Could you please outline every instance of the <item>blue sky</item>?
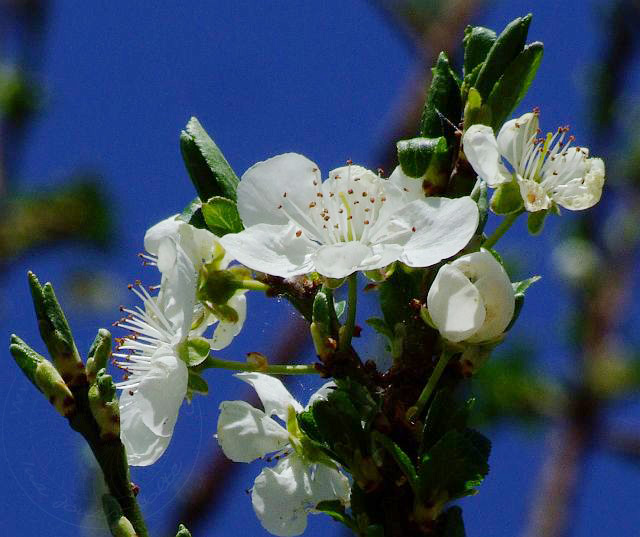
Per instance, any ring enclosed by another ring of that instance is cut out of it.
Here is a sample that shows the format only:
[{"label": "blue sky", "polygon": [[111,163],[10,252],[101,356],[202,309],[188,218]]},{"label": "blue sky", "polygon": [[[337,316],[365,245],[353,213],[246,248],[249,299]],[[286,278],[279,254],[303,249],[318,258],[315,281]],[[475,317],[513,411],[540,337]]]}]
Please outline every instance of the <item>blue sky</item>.
[{"label": "blue sky", "polygon": [[[113,249],[107,253],[69,246],[23,257],[1,280],[0,333],[17,332],[41,351],[24,275],[27,268],[58,285],[80,348],[87,349],[98,327],[108,326],[118,317],[117,304],[133,302],[125,284],[138,278],[154,281],[152,269],[141,267],[137,257],[145,230],[157,221],[180,210],[194,195],[178,153],[178,133],[191,115],[196,115],[221,147],[238,174],[257,161],[287,151],[301,152],[317,162],[325,173],[348,159],[375,169],[380,141],[391,126],[390,109],[402,97],[417,64],[412,51],[365,0],[321,2],[250,1],[185,3],[63,2],[54,3],[42,66],[49,107],[34,125],[21,165],[21,186],[36,190],[61,181],[72,169],[91,167],[101,172],[115,209],[116,232]],[[0,519],[5,530],[40,537],[77,535],[98,525],[94,517],[86,512],[87,483],[91,477],[83,446],[25,380],[5,355],[5,370],[0,379],[0,446],[2,453]],[[515,17],[533,11],[530,40],[542,40],[547,48],[540,72],[521,108],[542,107],[541,126],[548,130],[570,122],[580,144],[589,146],[592,136],[584,119],[584,87],[588,65],[597,51],[597,11],[588,3],[571,0],[561,3],[493,2],[472,21],[498,30]],[[516,536],[522,528],[546,445],[543,436],[502,427],[488,432],[493,441],[492,470],[479,495],[464,502],[468,536]],[[163,535],[173,500],[199,478],[198,470],[209,452],[218,448],[213,436],[219,401],[232,398],[239,383],[223,372],[208,375],[213,394],[183,409],[170,450],[154,468],[134,470],[133,479],[142,486],[145,510],[154,535]],[[528,272],[544,274],[520,319],[518,333],[534,332],[543,346],[541,367],[553,372],[566,371],[568,362],[559,327],[568,312],[568,295],[551,271],[550,250],[570,216],[551,222],[542,238],[529,238],[519,226],[504,243],[504,251],[515,255],[528,250]],[[588,461],[573,536],[630,535],[640,525],[638,469],[600,454]],[[263,535],[245,492],[261,466],[242,465],[209,523],[209,534],[224,535],[235,527],[251,535]],[[225,353],[226,358],[241,358],[245,352],[272,348],[278,326],[293,315],[284,304],[251,295],[249,317],[242,336]],[[87,270],[107,274],[113,303],[96,312],[73,303],[66,284],[74,273]],[[308,535],[327,535],[323,519],[313,517]],[[305,400],[311,391],[297,380],[292,384]]]}]

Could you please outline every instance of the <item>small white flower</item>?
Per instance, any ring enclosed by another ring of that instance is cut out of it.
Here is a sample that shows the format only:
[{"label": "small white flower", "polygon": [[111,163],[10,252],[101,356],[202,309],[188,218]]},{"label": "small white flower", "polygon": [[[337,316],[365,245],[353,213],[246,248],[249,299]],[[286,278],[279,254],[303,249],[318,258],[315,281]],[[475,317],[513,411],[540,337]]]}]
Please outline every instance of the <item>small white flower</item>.
[{"label": "small white flower", "polygon": [[361,166],[350,165],[330,171],[328,180],[322,182],[320,171],[314,163],[302,155],[289,152],[255,164],[243,176],[238,187],[238,209],[246,229],[240,233],[225,235],[220,242],[234,258],[251,269],[282,277],[290,277],[315,271],[329,278],[342,278],[355,272],[378,269],[398,260],[412,267],[429,266],[455,254],[467,244],[477,228],[478,218],[477,206],[469,197],[455,198],[424,198],[420,181],[410,179],[397,168],[387,181]]},{"label": "small white flower", "polygon": [[[217,430],[218,441],[226,456],[236,462],[250,462],[271,453],[280,462],[273,468],[266,468],[257,476],[252,489],[252,503],[255,511],[262,524],[270,533],[280,536],[300,535],[306,529],[307,515],[320,501],[337,499],[348,505],[350,490],[348,479],[335,467],[316,461],[310,461],[301,446],[299,430],[297,426],[296,413],[303,410],[280,381],[267,375],[258,373],[241,373],[236,376],[254,387],[264,407],[264,411],[255,408],[243,401],[226,401],[221,404]],[[311,397],[308,406],[325,397],[334,384],[330,381]],[[285,423],[286,427],[275,420],[274,416]]]},{"label": "small white flower", "polygon": [[[152,297],[142,285],[131,286],[132,291],[142,300],[144,306],[133,309],[121,308],[128,316],[113,324],[132,332],[120,341],[114,357],[118,359],[115,363],[127,372],[126,378],[115,386],[123,391],[119,402],[121,417],[121,439],[126,448],[129,465],[143,466],[152,464],[162,455],[169,443],[181,404],[187,392],[188,369],[181,357],[188,337],[201,337],[208,327],[218,320],[196,303],[195,295],[198,271],[203,262],[210,260],[216,248],[221,249],[215,236],[205,230],[199,230],[172,217],[151,228],[145,236],[145,245],[150,255],[145,256],[152,264],[156,264],[163,275],[157,296]],[[228,302],[240,315],[237,323],[219,322],[209,342],[212,348],[219,349],[228,345],[241,328],[246,316],[246,304],[244,295],[238,294]]]},{"label": "small white flower", "polygon": [[597,203],[601,196],[605,175],[604,162],[598,158],[589,158],[589,149],[580,147],[569,147],[573,139],[573,135],[564,143],[568,128],[559,128],[555,134],[550,133],[541,139],[537,112],[525,114],[504,124],[496,138],[491,127],[479,124],[469,126],[463,137],[463,149],[468,160],[480,178],[493,188],[512,180],[512,175],[503,163],[503,158],[511,165],[522,196],[525,208],[532,212],[550,208],[554,203],[571,210],[587,209]]},{"label": "small white flower", "polygon": [[495,258],[486,249],[462,256],[451,263],[441,267],[432,284],[427,297],[427,308],[433,322],[445,339],[454,342],[466,341],[472,343],[477,343],[491,340],[501,335],[512,319],[515,307],[515,297],[511,282],[505,270]]}]

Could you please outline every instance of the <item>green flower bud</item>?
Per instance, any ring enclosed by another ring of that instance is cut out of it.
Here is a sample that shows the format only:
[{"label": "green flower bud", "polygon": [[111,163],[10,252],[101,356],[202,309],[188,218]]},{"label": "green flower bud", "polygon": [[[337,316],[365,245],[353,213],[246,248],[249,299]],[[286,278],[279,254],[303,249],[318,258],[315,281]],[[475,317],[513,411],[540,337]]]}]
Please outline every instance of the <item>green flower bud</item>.
[{"label": "green flower bud", "polygon": [[120,433],[120,419],[118,402],[116,398],[116,390],[115,385],[111,376],[105,373],[103,368],[97,373],[96,382],[91,385],[88,392],[89,407],[94,418],[99,427],[101,439],[105,439],[118,438]]},{"label": "green flower bud", "polygon": [[95,382],[97,372],[106,367],[108,359],[111,353],[111,349],[112,345],[110,332],[104,329],[99,329],[98,333],[95,338],[90,348],[86,365],[87,380],[91,383]]},{"label": "green flower bud", "polygon": [[68,417],[75,412],[75,402],[74,397],[69,388],[65,383],[61,375],[51,362],[43,358],[38,364],[35,371],[35,384],[49,399],[51,403],[62,416]]},{"label": "green flower bud", "polygon": [[178,534],[177,532],[176,537],[192,537],[191,534],[187,528],[182,524],[180,524],[178,530]]}]

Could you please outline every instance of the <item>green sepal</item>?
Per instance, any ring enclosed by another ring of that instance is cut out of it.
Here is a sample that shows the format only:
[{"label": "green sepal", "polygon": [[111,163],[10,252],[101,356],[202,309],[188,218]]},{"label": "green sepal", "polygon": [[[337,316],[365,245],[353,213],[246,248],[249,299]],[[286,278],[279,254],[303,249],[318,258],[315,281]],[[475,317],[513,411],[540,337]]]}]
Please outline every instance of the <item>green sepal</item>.
[{"label": "green sepal", "polygon": [[338,323],[338,319],[332,291],[327,285],[323,285],[316,294],[314,299],[312,311],[312,322],[310,328],[312,339],[316,352],[321,359],[325,359],[334,353],[336,349],[335,344],[337,337],[335,333],[335,328]]},{"label": "green sepal", "polygon": [[536,275],[531,277],[524,280],[512,283],[513,290],[516,295],[520,294],[524,294],[527,289],[533,284],[540,280],[542,276]]},{"label": "green sepal", "polygon": [[358,528],[357,525],[353,518],[346,514],[344,505],[338,500],[327,500],[319,502],[315,507],[315,510],[326,514],[335,520],[343,524],[352,530],[357,532]]},{"label": "green sepal", "polygon": [[202,204],[201,211],[208,229],[216,236],[221,237],[229,233],[238,233],[244,229],[242,222],[239,215],[236,202],[226,198],[218,196],[214,196]]},{"label": "green sepal", "polygon": [[453,506],[439,515],[436,521],[436,535],[443,537],[466,537],[465,529],[462,514],[462,509],[458,506]]},{"label": "green sepal", "polygon": [[192,537],[192,536],[188,529],[182,524],[180,524],[177,532],[176,537]]},{"label": "green sepal", "polygon": [[219,196],[236,201],[236,191],[239,180],[235,173],[220,150],[196,118],[192,116],[180,136],[180,148],[185,165],[200,199],[204,202],[215,196]]},{"label": "green sepal", "polygon": [[518,183],[514,179],[510,182],[501,184],[496,188],[491,200],[490,207],[495,214],[504,215],[515,213],[521,211],[523,207],[523,202]]},{"label": "green sepal", "polygon": [[479,215],[479,223],[476,231],[476,235],[481,235],[488,219],[489,204],[488,195],[488,188],[486,182],[483,180],[479,180],[476,186],[472,192],[471,197],[477,204]]},{"label": "green sepal", "polygon": [[249,270],[240,266],[234,266],[225,270],[218,270],[219,265],[218,260],[214,261],[201,267],[198,279],[196,294],[198,300],[202,302],[208,307],[218,306],[222,308],[235,295],[237,291],[244,289],[244,285],[243,281],[248,279],[252,276]]},{"label": "green sepal", "polygon": [[68,322],[58,302],[51,284],[47,283],[42,287],[35,275],[29,271],[28,277],[36,315],[41,336],[46,345],[53,362],[64,380],[71,387],[87,383],[83,364],[78,353]]},{"label": "green sepal", "polygon": [[435,66],[432,70],[433,76],[424,107],[420,124],[420,136],[428,138],[438,138],[445,135],[449,147],[454,147],[456,143],[455,127],[461,119],[462,105],[459,85],[451,68],[446,54],[441,51]]},{"label": "green sepal", "polygon": [[379,444],[384,447],[386,451],[390,454],[402,472],[406,477],[414,493],[418,493],[418,476],[414,466],[409,456],[391,439],[378,431],[374,430],[372,433],[372,441]]},{"label": "green sepal", "polygon": [[182,344],[179,353],[180,357],[190,368],[200,364],[209,356],[210,344],[208,340],[202,337],[191,337]]},{"label": "green sepal", "polygon": [[124,516],[119,503],[114,497],[108,494],[104,494],[102,498],[103,511],[104,511],[110,531],[113,537],[139,537],[130,521]]},{"label": "green sepal", "polygon": [[426,173],[430,163],[437,153],[446,154],[448,151],[446,139],[442,136],[435,138],[418,137],[410,139],[397,141],[397,148],[398,158],[403,172],[408,176],[414,178],[422,178]]},{"label": "green sepal", "polygon": [[550,212],[547,210],[540,210],[538,211],[528,213],[527,224],[527,228],[530,234],[535,236],[540,234],[542,232],[546,218]]},{"label": "green sepal", "polygon": [[484,100],[487,100],[496,84],[506,71],[509,65],[518,55],[524,48],[528,31],[532,16],[530,14],[524,17],[516,19],[509,23],[503,31],[497,38],[487,55],[482,68],[479,73],[474,85]]},{"label": "green sepal", "polygon": [[496,39],[496,34],[493,30],[479,26],[473,27],[468,25],[465,30],[463,39],[464,51],[464,59],[463,70],[465,77],[484,62]]},{"label": "green sepal", "polygon": [[199,197],[197,197],[189,203],[177,217],[177,219],[181,220],[199,229],[208,229],[202,213],[202,202]]},{"label": "green sepal", "polygon": [[200,374],[190,368],[188,371],[188,393],[191,394],[197,393],[203,395],[208,395],[209,391],[208,383],[206,381]]},{"label": "green sepal", "polygon": [[518,319],[524,305],[525,299],[525,294],[516,294],[515,297],[514,313],[511,320],[505,329],[505,332],[508,332],[513,326]]},{"label": "green sepal", "polygon": [[504,74],[495,85],[486,103],[491,110],[492,126],[496,132],[511,114],[526,94],[536,74],[541,62],[544,48],[540,41],[527,45],[524,49],[511,63]]},{"label": "green sepal", "polygon": [[112,344],[111,333],[105,329],[99,329],[97,334],[89,350],[86,365],[86,369],[87,379],[89,383],[93,383],[96,379],[97,372],[102,369],[106,368],[108,359],[111,354]]}]

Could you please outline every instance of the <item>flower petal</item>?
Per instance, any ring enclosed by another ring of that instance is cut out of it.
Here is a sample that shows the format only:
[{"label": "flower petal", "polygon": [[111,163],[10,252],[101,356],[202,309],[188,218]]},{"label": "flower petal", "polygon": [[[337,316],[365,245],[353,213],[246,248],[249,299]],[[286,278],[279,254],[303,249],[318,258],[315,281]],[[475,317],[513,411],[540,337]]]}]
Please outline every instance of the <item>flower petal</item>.
[{"label": "flower petal", "polygon": [[497,137],[497,145],[500,153],[512,166],[516,172],[521,174],[524,172],[523,167],[524,162],[529,155],[525,154],[538,133],[538,115],[535,113],[527,113],[518,118],[510,120],[504,123]]},{"label": "flower petal", "polygon": [[380,256],[375,254],[372,248],[358,241],[351,241],[321,246],[316,252],[313,257],[313,263],[315,271],[329,278],[342,278],[347,276],[358,270],[366,270],[373,268],[380,259]]},{"label": "flower petal", "polygon": [[260,410],[243,401],[226,401],[221,403],[219,416],[217,424],[217,438],[221,448],[227,457],[235,462],[250,462],[267,454],[284,448],[289,442],[288,431]]},{"label": "flower petal", "polygon": [[532,212],[547,209],[551,206],[551,201],[541,184],[531,180],[518,180],[521,195],[523,199],[524,206],[527,211]]},{"label": "flower petal", "polygon": [[241,330],[245,321],[247,308],[246,303],[246,297],[244,293],[235,295],[226,303],[238,313],[238,321],[234,323],[221,320],[214,330],[213,336],[210,341],[211,350],[219,350],[227,347]]},{"label": "flower petal", "polygon": [[286,278],[307,273],[314,271],[310,256],[317,250],[318,246],[306,238],[304,234],[296,234],[299,230],[293,222],[285,225],[257,224],[237,234],[228,234],[221,238],[221,243],[232,257],[251,269]]},{"label": "flower petal", "polygon": [[233,375],[251,385],[256,391],[263,405],[266,416],[275,415],[286,422],[289,406],[293,406],[296,412],[302,411],[302,407],[293,397],[280,381],[274,377],[265,374],[254,372],[249,373],[238,373]]},{"label": "flower petal", "polygon": [[133,397],[126,389],[121,395],[119,402],[120,410],[120,438],[126,450],[128,464],[134,466],[147,466],[153,464],[165,451],[172,436],[163,436],[153,433],[143,422],[140,408],[133,401]]},{"label": "flower petal", "polygon": [[143,377],[133,397],[133,402],[140,410],[143,423],[155,434],[165,436],[171,436],[176,422],[180,407],[187,391],[188,372],[185,363],[171,353],[171,349],[163,346],[156,351],[152,357],[149,371]]},{"label": "flower petal", "polygon": [[329,500],[339,500],[345,505],[349,505],[350,491],[350,484],[348,478],[338,470],[322,464],[317,464],[311,485],[312,491],[311,503],[315,506],[318,502]]},{"label": "flower petal", "polygon": [[500,184],[511,181],[511,176],[501,163],[500,155],[497,142],[491,127],[479,124],[474,124],[467,129],[463,136],[463,148],[467,159],[479,177],[486,181],[489,187],[494,188]]},{"label": "flower petal", "polygon": [[406,175],[402,170],[401,166],[397,166],[387,180],[392,184],[396,186],[405,193],[405,199],[407,203],[417,199],[423,199],[425,196],[422,186],[423,180],[420,178],[413,178]]},{"label": "flower petal", "polygon": [[158,250],[160,242],[164,239],[171,237],[175,238],[178,235],[180,226],[185,223],[176,219],[178,215],[176,214],[159,222],[147,230],[144,239],[144,244],[146,251],[154,255],[158,255]]},{"label": "flower petal", "polygon": [[476,230],[479,216],[477,206],[470,197],[452,198],[428,198],[411,202],[400,211],[396,212],[379,233],[374,241],[389,244],[395,243],[404,247],[399,260],[412,267],[427,267],[453,255],[466,246]]},{"label": "flower petal", "polygon": [[294,153],[286,153],[255,164],[247,170],[242,177],[237,189],[238,203],[238,210],[245,227],[263,224],[281,225],[286,224],[289,220],[284,211],[279,209],[280,205],[292,204],[301,209],[307,209],[309,202],[316,198],[317,187],[313,182],[320,183],[321,177],[317,165],[302,155]]},{"label": "flower petal", "polygon": [[285,537],[301,535],[307,527],[307,514],[306,507],[311,497],[310,478],[305,467],[294,454],[281,460],[275,468],[265,468],[256,478],[252,491],[252,502],[254,509],[264,528],[274,535]]},{"label": "flower petal", "polygon": [[461,270],[450,265],[443,265],[437,274],[427,296],[427,305],[429,313],[434,323],[443,337],[453,342],[463,341],[479,330],[485,319],[485,310],[482,298],[478,290]]}]

